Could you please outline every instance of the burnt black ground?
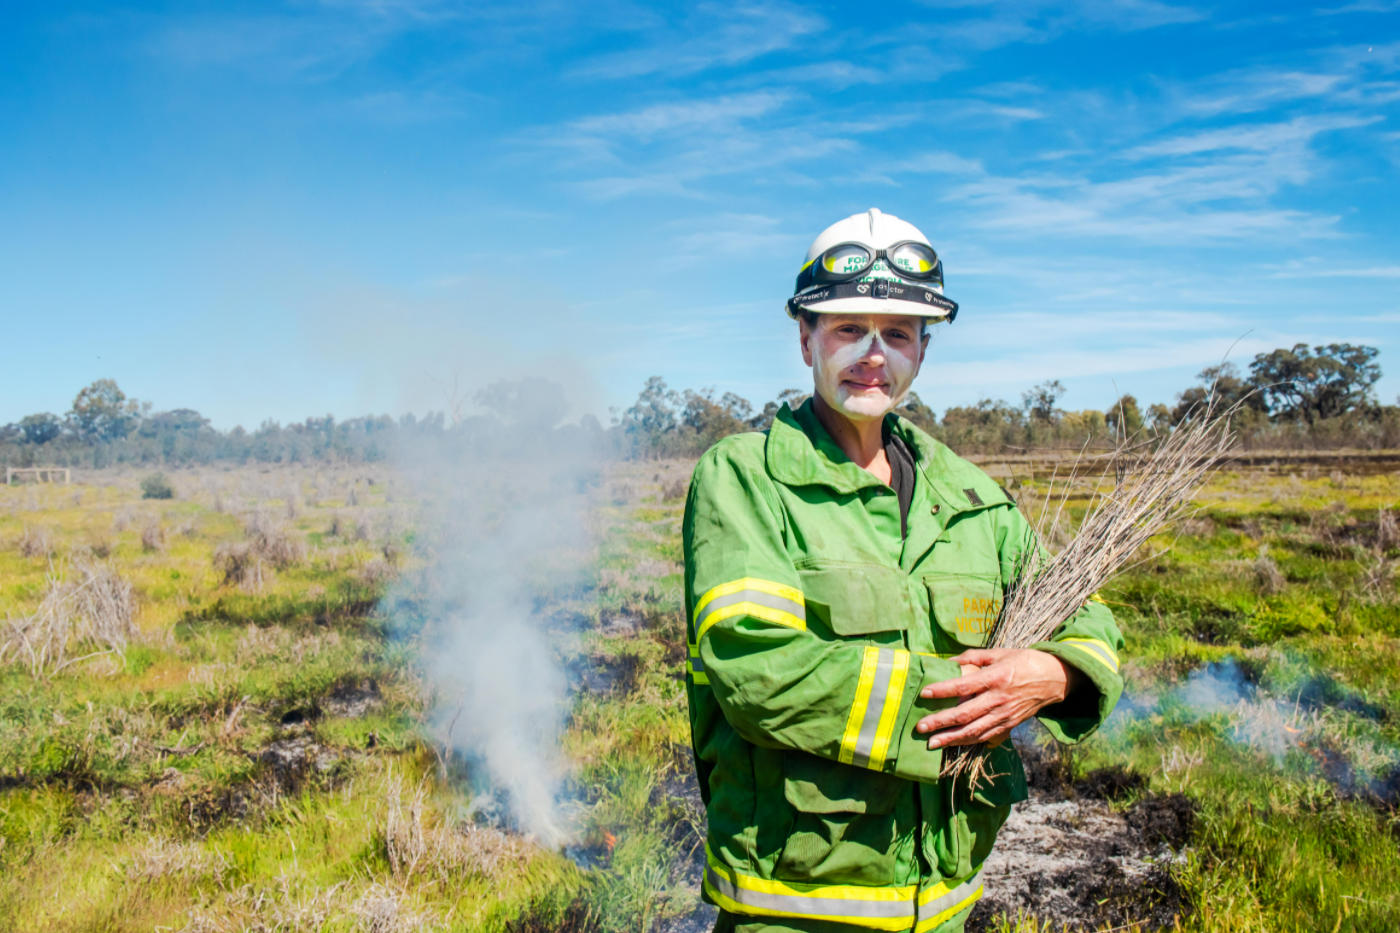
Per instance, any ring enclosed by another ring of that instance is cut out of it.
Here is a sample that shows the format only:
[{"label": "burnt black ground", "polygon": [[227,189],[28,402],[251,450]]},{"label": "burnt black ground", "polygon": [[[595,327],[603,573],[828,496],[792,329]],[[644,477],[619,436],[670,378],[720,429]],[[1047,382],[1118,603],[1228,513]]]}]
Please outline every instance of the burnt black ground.
[{"label": "burnt black ground", "polygon": [[[1182,795],[1146,795],[1144,778],[1119,766],[1095,771],[1071,781],[1068,762],[1028,745],[1022,748],[1032,798],[1015,806],[985,866],[985,894],[966,924],[969,933],[993,930],[999,917],[1014,919],[1022,913],[1053,922],[1055,930],[1092,930],[1138,923],[1145,930],[1169,929],[1190,909],[1171,871],[1176,854],[1190,841],[1196,814],[1196,803]],[[1137,798],[1121,812],[1108,802]]]}]

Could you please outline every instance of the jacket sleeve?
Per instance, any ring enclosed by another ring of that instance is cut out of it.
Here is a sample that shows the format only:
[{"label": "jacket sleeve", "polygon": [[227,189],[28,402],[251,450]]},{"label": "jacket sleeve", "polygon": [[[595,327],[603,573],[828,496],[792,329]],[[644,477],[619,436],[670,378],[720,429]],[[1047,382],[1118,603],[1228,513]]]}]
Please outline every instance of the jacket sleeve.
[{"label": "jacket sleeve", "polygon": [[[1085,679],[1074,692],[1062,702],[1045,707],[1037,717],[1058,741],[1069,744],[1077,743],[1092,734],[1110,715],[1124,690],[1119,658],[1124,642],[1110,610],[1096,595],[1056,629],[1049,639],[1029,646],[1053,655],[1082,673]],[[1007,512],[1009,517],[1000,545],[1003,582],[1008,588],[1015,575],[1020,554],[1028,547],[1042,547],[1030,525],[1017,509]]]},{"label": "jacket sleeve", "polygon": [[766,471],[733,455],[734,447],[721,442],[699,462],[691,487],[683,525],[688,635],[697,682],[707,682],[726,720],[745,740],[763,747],[799,750],[836,761],[916,780],[937,781],[942,753],[927,749],[927,740],[912,733],[914,722],[937,706],[917,696],[923,684],[959,674],[957,666],[945,660],[913,654],[900,646],[878,646],[821,637],[809,630],[801,580],[786,550],[783,512]]}]

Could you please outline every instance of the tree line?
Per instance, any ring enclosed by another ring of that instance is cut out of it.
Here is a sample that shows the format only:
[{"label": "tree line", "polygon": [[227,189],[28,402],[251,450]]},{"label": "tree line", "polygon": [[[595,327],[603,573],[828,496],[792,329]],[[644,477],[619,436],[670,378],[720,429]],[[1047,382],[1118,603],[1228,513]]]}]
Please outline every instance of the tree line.
[{"label": "tree line", "polygon": [[[128,398],[112,379],[101,379],[82,389],[66,414],[38,413],[0,428],[0,464],[16,466],[50,465],[98,468],[114,464],[181,466],[219,462],[365,462],[385,459],[399,443],[426,436],[491,439],[503,430],[567,432],[573,441],[609,458],[694,457],[727,434],[767,429],[784,402],[796,406],[808,396],[804,390],[788,389],[759,408],[735,393],[670,389],[661,377],[650,378],[631,407],[613,413],[609,427],[586,415],[578,424],[560,425],[568,408],[563,388],[544,379],[497,383],[478,392],[474,399],[483,414],[463,418],[461,400],[452,400],[449,414],[362,417],[339,421],[328,415],[286,425],[267,420],[254,430],[216,431],[200,413],[185,408],[154,412],[151,405]],[[1127,394],[1106,410],[1067,411],[1058,405],[1066,390],[1058,380],[1044,382],[1023,393],[1019,404],[986,397],[973,405],[949,407],[941,418],[913,392],[898,412],[960,453],[997,453],[1012,449],[1079,447],[1096,439],[1170,432],[1214,395],[1220,404],[1239,407],[1234,421],[1244,446],[1260,449],[1400,447],[1400,405],[1381,405],[1373,391],[1381,373],[1377,348],[1347,344],[1297,345],[1257,355],[1244,373],[1231,363],[1206,368],[1171,404],[1144,404]]]}]

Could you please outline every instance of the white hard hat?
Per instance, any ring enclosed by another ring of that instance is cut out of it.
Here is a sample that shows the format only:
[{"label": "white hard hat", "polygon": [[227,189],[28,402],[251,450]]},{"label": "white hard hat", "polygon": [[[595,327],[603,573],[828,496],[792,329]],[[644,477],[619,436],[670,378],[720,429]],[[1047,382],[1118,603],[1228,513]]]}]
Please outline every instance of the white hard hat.
[{"label": "white hard hat", "polygon": [[926,237],[914,225],[873,208],[829,226],[813,241],[797,279],[794,297],[786,304],[790,315],[796,316],[797,312],[919,315],[928,318],[953,321],[959,305],[943,295],[943,264]]}]

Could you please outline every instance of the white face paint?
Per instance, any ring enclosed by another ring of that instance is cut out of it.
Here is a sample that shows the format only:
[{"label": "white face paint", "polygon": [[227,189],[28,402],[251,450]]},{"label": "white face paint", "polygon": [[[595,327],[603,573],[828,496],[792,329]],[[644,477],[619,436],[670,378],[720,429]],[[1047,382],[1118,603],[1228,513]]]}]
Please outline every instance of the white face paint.
[{"label": "white face paint", "polygon": [[[919,369],[921,344],[917,323],[912,329],[904,321],[885,324],[885,330],[898,329],[900,336],[886,337],[874,317],[861,324],[839,320],[829,325],[820,323],[810,337],[815,390],[832,408],[856,422],[878,420],[903,402]],[[844,329],[853,326],[866,327],[864,335],[858,338]]]}]

